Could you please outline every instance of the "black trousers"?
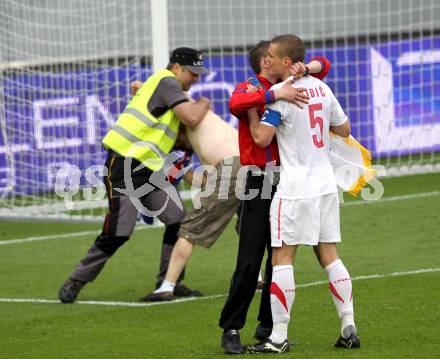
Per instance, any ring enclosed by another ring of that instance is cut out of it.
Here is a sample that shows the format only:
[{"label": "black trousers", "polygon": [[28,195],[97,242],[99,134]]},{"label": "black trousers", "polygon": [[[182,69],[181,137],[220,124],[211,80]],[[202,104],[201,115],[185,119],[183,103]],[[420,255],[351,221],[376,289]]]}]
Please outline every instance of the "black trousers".
[{"label": "black trousers", "polygon": [[258,275],[266,248],[268,253],[265,271],[265,283],[262,292],[258,319],[263,327],[272,327],[272,319],[270,303],[270,287],[272,276],[271,251],[270,222],[269,217],[271,200],[275,192],[276,187],[272,185],[270,198],[266,199],[261,199],[261,190],[263,187],[264,176],[253,176],[249,171],[246,182],[246,193],[251,189],[259,189],[260,193],[257,197],[251,200],[242,202],[242,207],[240,228],[239,235],[239,245],[236,268],[232,278],[228,297],[221,313],[219,323],[220,327],[226,330],[233,329],[239,330],[244,327],[248,310],[255,293],[258,280]]},{"label": "black trousers", "polygon": [[[120,193],[117,188],[126,189],[126,180],[130,180],[134,188],[137,189],[150,181],[150,177],[153,176],[153,172],[146,167],[136,170],[140,163],[134,159],[131,163],[131,168],[127,169],[131,172],[125,173],[125,159],[110,151],[105,164],[108,170],[108,174],[104,178],[109,204],[109,211],[106,216],[101,234],[98,236],[86,255],[77,265],[75,269],[70,275],[72,278],[86,282],[92,282],[99,274],[106,263],[113,255],[130,237],[135,227],[137,218],[138,210],[129,197]],[[141,197],[139,199],[144,207],[152,211],[158,211],[167,203],[166,208],[158,215],[159,219],[167,225],[178,223],[183,219],[185,212],[179,208],[178,204],[171,200],[167,201],[168,195],[164,190],[156,187],[156,189]],[[161,172],[156,174],[162,176]]]}]

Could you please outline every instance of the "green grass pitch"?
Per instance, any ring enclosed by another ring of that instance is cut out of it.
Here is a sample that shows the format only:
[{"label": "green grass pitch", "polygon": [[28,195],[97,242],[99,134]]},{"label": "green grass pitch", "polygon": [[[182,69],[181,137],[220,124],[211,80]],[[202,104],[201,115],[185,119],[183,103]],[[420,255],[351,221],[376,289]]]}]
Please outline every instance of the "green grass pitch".
[{"label": "green grass pitch", "polygon": [[[84,255],[100,228],[100,224],[33,222],[0,222],[0,358],[206,358],[225,357],[220,345],[221,330],[218,326],[218,318],[225,300],[235,263],[238,240],[232,222],[212,250],[196,249],[187,269],[186,284],[203,291],[207,297],[202,299],[143,307],[111,306],[96,304],[81,304],[82,301],[114,301],[132,303],[152,289],[159,263],[162,229],[147,229],[136,231],[132,238],[108,263],[97,280],[84,288],[79,297],[80,303],[69,305],[55,303],[5,302],[10,298],[55,300],[58,289],[79,259]],[[372,204],[352,205],[348,202],[341,207],[342,234],[343,240],[339,252],[352,277],[356,320],[362,343],[361,350],[341,351],[331,347],[339,332],[339,321],[326,283],[304,286],[309,283],[326,280],[325,275],[318,265],[310,248],[300,248],[295,266],[297,288],[289,335],[297,343],[285,357],[304,358],[431,358],[439,356],[440,296],[440,173],[382,180],[387,200]],[[248,315],[247,326],[241,331],[242,343],[252,343],[259,300],[257,293]],[[9,244],[3,241],[38,236],[50,236],[85,231],[93,233],[73,237]]]}]

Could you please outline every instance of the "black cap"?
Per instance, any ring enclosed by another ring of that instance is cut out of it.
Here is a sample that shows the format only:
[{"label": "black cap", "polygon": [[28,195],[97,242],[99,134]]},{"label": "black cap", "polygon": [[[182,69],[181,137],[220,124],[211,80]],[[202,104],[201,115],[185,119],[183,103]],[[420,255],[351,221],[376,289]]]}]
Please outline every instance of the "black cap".
[{"label": "black cap", "polygon": [[190,71],[196,74],[205,74],[210,72],[203,65],[203,58],[202,53],[195,49],[190,48],[186,47],[175,48],[172,53],[170,57],[170,63],[177,63],[186,67],[190,69]]}]

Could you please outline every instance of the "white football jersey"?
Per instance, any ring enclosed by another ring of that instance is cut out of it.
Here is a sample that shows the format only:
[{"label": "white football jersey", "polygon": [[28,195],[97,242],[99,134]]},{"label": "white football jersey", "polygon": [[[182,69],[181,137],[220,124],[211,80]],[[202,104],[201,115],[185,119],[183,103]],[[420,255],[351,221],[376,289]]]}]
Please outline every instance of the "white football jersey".
[{"label": "white football jersey", "polygon": [[[281,166],[280,181],[277,189],[276,198],[297,199],[314,197],[337,192],[336,181],[329,157],[329,127],[343,125],[347,118],[338,101],[328,86],[320,80],[310,76],[306,76],[292,84],[293,87],[306,88],[310,99],[308,104],[301,109],[295,105],[284,101],[278,101],[267,106],[261,122],[263,124],[271,126],[268,120],[271,116],[280,117],[281,121],[276,133],[279,149]],[[272,87],[274,89],[281,87],[283,82]]]}]

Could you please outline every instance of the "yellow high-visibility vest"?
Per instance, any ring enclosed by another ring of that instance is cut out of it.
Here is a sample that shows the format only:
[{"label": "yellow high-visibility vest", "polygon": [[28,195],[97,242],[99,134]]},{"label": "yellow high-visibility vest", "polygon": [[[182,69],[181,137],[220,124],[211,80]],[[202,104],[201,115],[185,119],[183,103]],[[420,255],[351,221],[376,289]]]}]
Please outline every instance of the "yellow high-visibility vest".
[{"label": "yellow high-visibility vest", "polygon": [[142,162],[145,166],[154,171],[161,169],[164,163],[163,157],[169,153],[175,144],[180,125],[180,121],[170,108],[164,114],[157,118],[152,115],[148,109],[148,103],[159,83],[163,78],[176,76],[170,71],[163,69],[148,78],[128,104],[123,113],[120,114],[114,126],[106,135],[102,141],[104,147],[113,151],[124,157],[130,157]]}]

